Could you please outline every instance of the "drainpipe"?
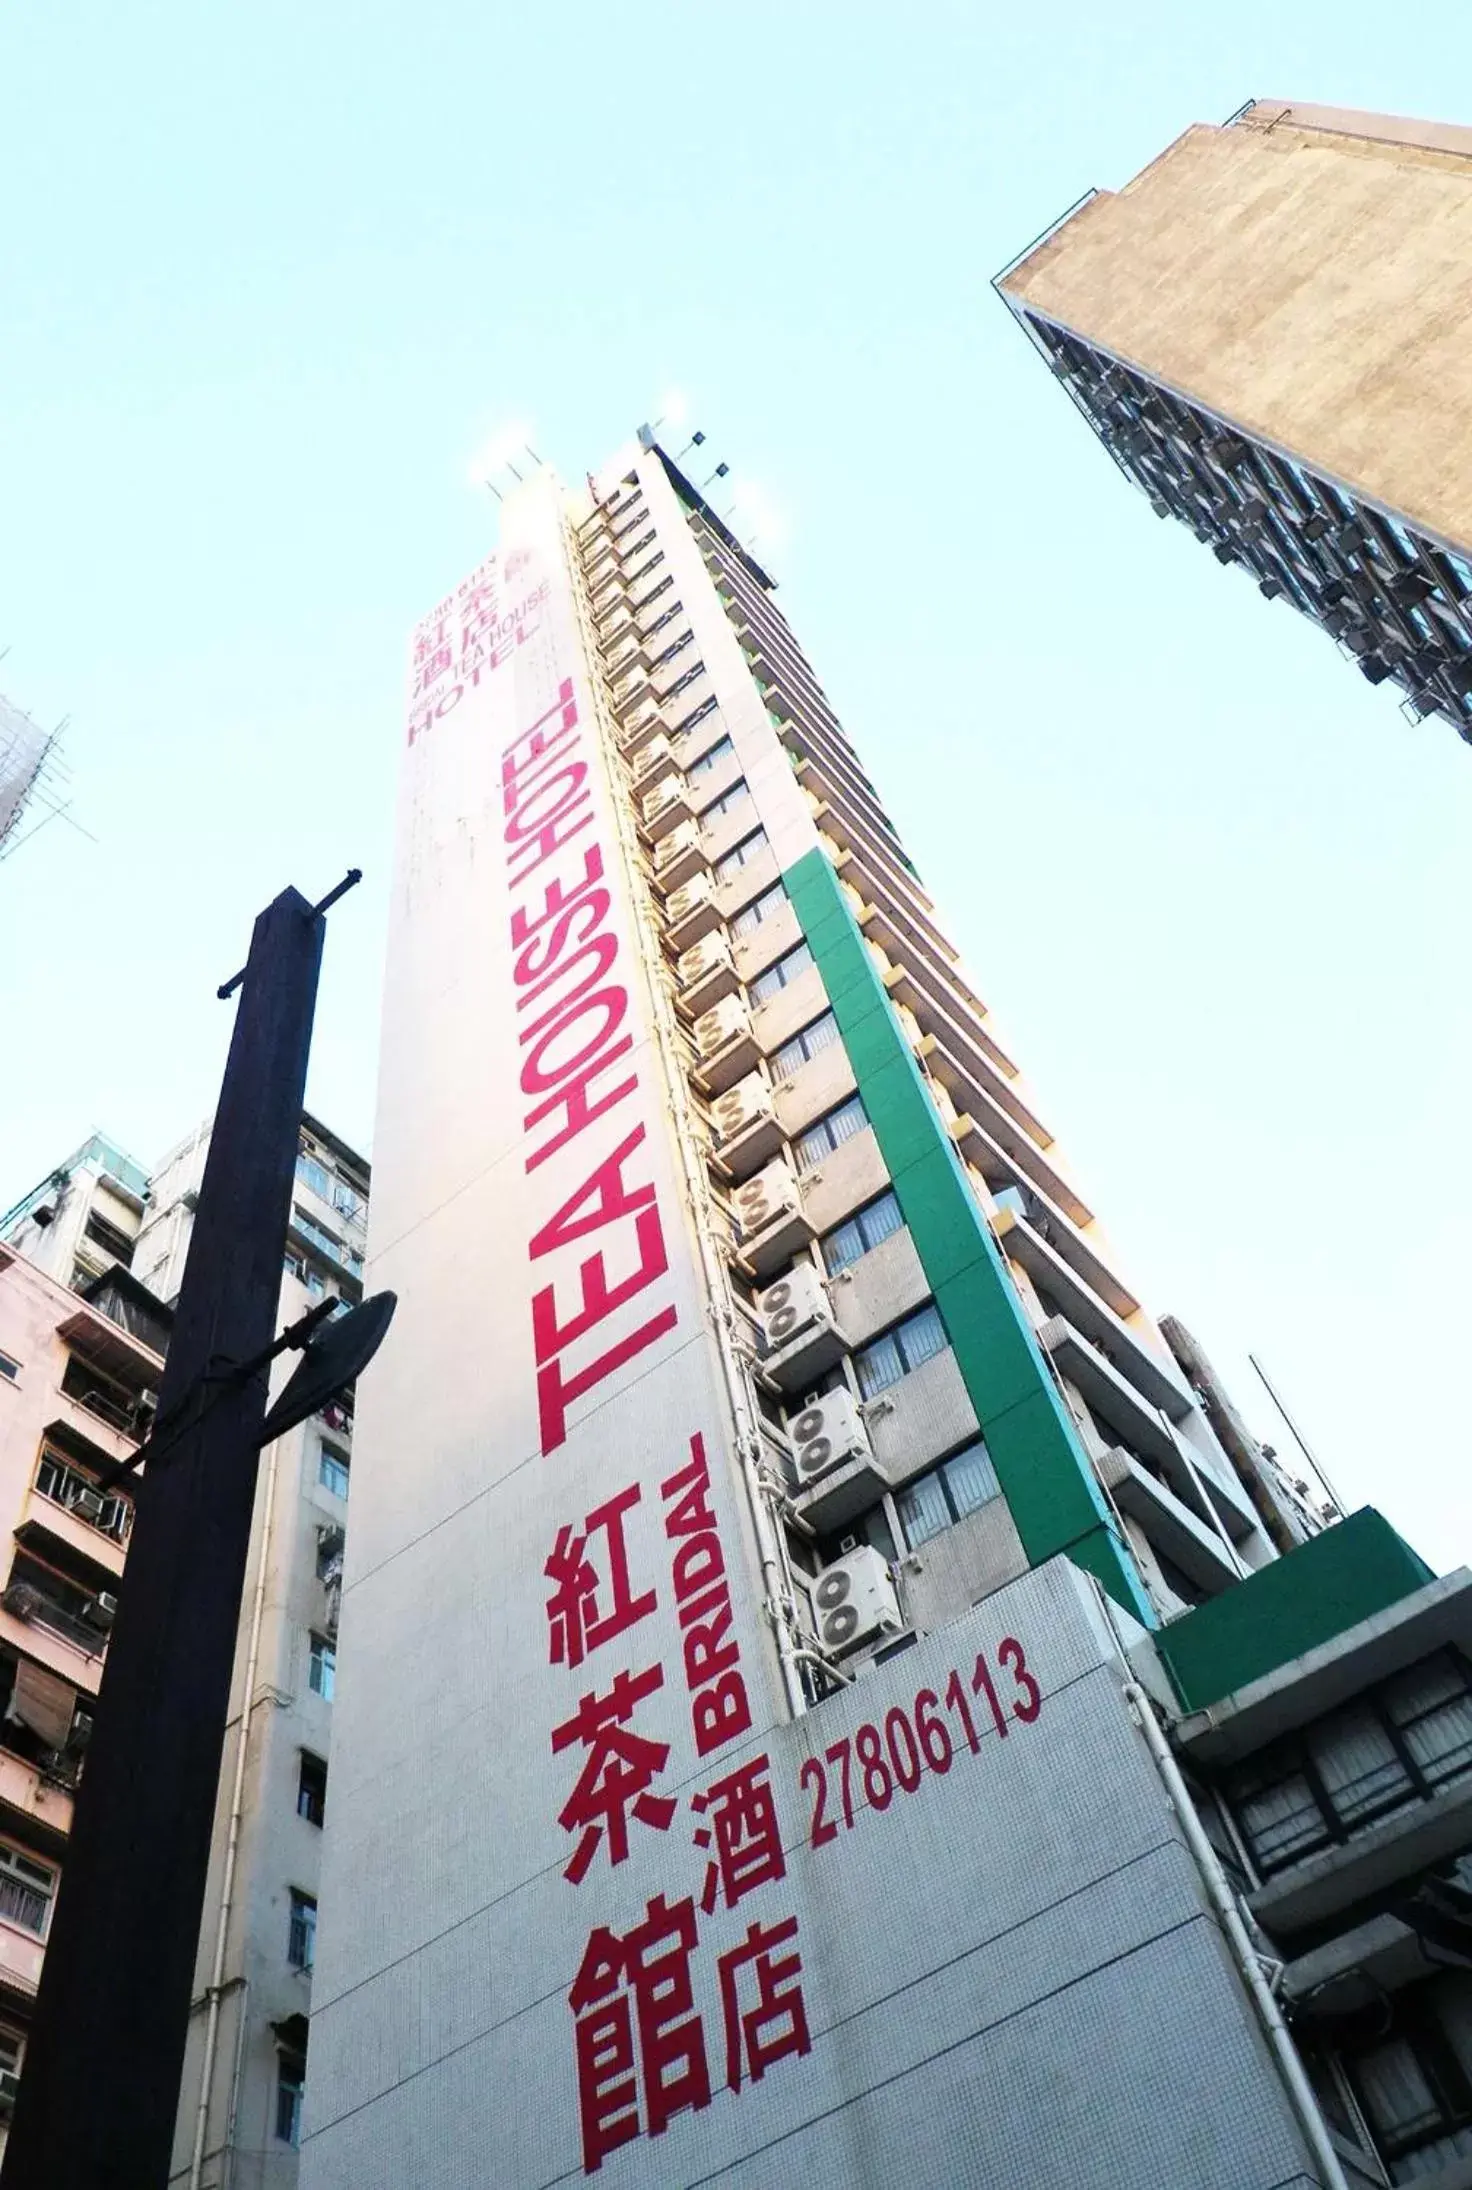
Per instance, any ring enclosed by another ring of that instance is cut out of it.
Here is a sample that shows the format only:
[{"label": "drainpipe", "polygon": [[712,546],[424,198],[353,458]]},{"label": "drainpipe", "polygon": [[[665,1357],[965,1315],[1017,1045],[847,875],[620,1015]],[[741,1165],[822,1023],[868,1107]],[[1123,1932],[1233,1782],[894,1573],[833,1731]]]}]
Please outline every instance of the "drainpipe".
[{"label": "drainpipe", "polygon": [[1349,2185],[1296,2046],[1257,1957],[1228,1880],[1207,1837],[1148,1694],[1136,1680],[1126,1678],[1124,1696],[1162,1780],[1231,1953],[1254,2006],[1301,2129],[1321,2175],[1324,2190],[1349,2190]]},{"label": "drainpipe", "polygon": [[1197,1395],[1208,1422],[1249,1499],[1268,1538],[1280,1555],[1294,1550],[1297,1541],[1286,1523],[1264,1473],[1258,1446],[1198,1342],[1179,1319],[1167,1314],[1160,1319],[1161,1333]]},{"label": "drainpipe", "polygon": [[244,1809],[246,1765],[267,1582],[279,1448],[274,1442],[269,1449],[263,1505],[260,1554],[253,1598],[238,1740],[233,1774],[231,1806],[211,1974],[207,1995],[207,2019],[188,2190],[200,2190],[207,2132],[212,2080],[217,2052],[228,1935]]}]

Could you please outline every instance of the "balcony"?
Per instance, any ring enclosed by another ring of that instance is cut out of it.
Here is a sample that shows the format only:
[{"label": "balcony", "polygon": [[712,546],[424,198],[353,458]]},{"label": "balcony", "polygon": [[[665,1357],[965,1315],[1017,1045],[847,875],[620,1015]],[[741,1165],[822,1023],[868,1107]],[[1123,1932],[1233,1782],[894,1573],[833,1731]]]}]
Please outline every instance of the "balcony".
[{"label": "balcony", "polygon": [[1058,1372],[1076,1387],[1092,1413],[1126,1440],[1130,1447],[1169,1469],[1179,1465],[1179,1449],[1168,1418],[1142,1396],[1137,1387],[1098,1352],[1061,1314],[1044,1322],[1035,1334]]},{"label": "balcony", "polygon": [[1241,1568],[1220,1535],[1190,1510],[1168,1485],[1130,1454],[1111,1446],[1093,1463],[1100,1483],[1120,1511],[1138,1523],[1153,1546],[1157,1546],[1201,1589],[1213,1595],[1242,1579]]},{"label": "balcony", "polygon": [[1386,1890],[1414,1880],[1416,1876],[1464,1853],[1472,1842],[1472,1780],[1462,1779],[1438,1790],[1430,1799],[1395,1811],[1353,1838],[1302,1860],[1271,1879],[1249,1897],[1249,1909],[1274,1939],[1321,1925]]},{"label": "balcony", "polygon": [[654,787],[645,791],[640,802],[639,830],[646,844],[655,847],[671,832],[683,824],[693,822],[695,818],[688,787],[678,772],[660,771],[654,779]]},{"label": "balcony", "polygon": [[1150,1405],[1178,1421],[1191,1414],[1192,1396],[1182,1383],[1170,1357],[1157,1354],[1084,1282],[1071,1264],[1023,1218],[1009,1208],[1000,1208],[993,1219],[993,1228],[1004,1255],[1019,1264],[1059,1305],[1071,1324],[1133,1384]]},{"label": "balcony", "polygon": [[104,1515],[120,1512],[127,1517],[109,1528],[93,1521],[72,1505],[63,1505],[33,1486],[26,1495],[14,1532],[16,1540],[45,1560],[59,1561],[72,1571],[80,1565],[92,1572],[94,1589],[111,1589],[124,1568],[127,1527],[132,1511],[127,1502],[111,1498],[101,1502]]},{"label": "balcony", "polygon": [[985,1177],[993,1177],[1000,1159],[1080,1224],[1092,1221],[1092,1213],[1064,1173],[1036,1146],[955,1058],[932,1037],[925,1037],[918,1053],[937,1082],[944,1088],[959,1112],[947,1128],[959,1151]]},{"label": "balcony", "polygon": [[4,1746],[6,1735],[0,1733],[0,1809],[35,1818],[45,1826],[62,1834],[70,1832],[73,1807],[73,1791],[63,1778],[46,1773],[39,1763]]},{"label": "balcony", "polygon": [[[926,911],[931,909],[930,900],[894,848],[832,803],[823,799],[808,785],[810,809],[820,832],[838,852],[853,861],[856,872],[864,878],[863,895],[871,897],[880,882],[902,900],[912,894]],[[841,873],[845,870],[843,857],[835,861]]]},{"label": "balcony", "polygon": [[[1012,1191],[1022,1197],[1027,1221],[1033,1231],[1070,1265],[1082,1282],[1118,1316],[1126,1319],[1139,1312],[1140,1303],[1113,1272],[1092,1243],[1056,1205],[1022,1177],[1019,1168],[1000,1151],[996,1151],[997,1162],[979,1165],[993,1193]],[[1004,1183],[999,1188],[995,1182],[999,1173]]]},{"label": "balcony", "polygon": [[[57,1326],[57,1335],[67,1343],[72,1353],[136,1395],[156,1391],[163,1377],[163,1357],[98,1308],[89,1305],[73,1314]],[[124,1424],[116,1421],[113,1426],[123,1430]]]},{"label": "balcony", "polygon": [[21,1927],[0,1917],[0,1988],[25,2001],[33,2000],[36,1994],[45,1950],[44,1941]]},{"label": "balcony", "polygon": [[666,778],[680,774],[679,764],[668,737],[654,737],[640,749],[631,768],[631,786],[636,796],[643,802]]},{"label": "balcony", "polygon": [[13,1576],[11,1584],[0,1593],[0,1638],[19,1654],[28,1656],[81,1690],[94,1695],[100,1684],[102,1659],[108,1633],[80,1617],[70,1599],[65,1604]]},{"label": "balcony", "polygon": [[651,740],[664,733],[665,725],[657,704],[650,697],[644,704],[625,715],[621,722],[617,735],[619,748],[627,760],[631,759]]},{"label": "balcony", "polygon": [[639,710],[650,705],[658,705],[646,671],[637,670],[620,678],[610,694],[610,703],[613,713],[620,724],[626,723]]}]

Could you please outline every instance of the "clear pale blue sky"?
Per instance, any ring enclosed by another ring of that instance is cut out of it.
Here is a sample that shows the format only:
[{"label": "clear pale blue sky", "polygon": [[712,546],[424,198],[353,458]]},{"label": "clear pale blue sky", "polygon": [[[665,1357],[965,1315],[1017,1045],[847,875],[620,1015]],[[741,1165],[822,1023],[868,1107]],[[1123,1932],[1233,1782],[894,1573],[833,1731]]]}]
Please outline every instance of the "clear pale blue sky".
[{"label": "clear pale blue sky", "polygon": [[1439,1565],[1467,1556],[1466,1300],[1467,866],[1472,756],[1442,724],[1413,729],[1314,632],[1152,516],[1108,465],[988,288],[988,277],[1088,186],[1121,184],[1184,127],[1268,94],[1471,121],[1472,23],[1463,0],[1423,0],[1407,39],[1379,6],[1255,0],[1206,15],[1154,0],[1130,10],[871,4],[433,6],[74,4],[6,13],[0,32],[5,336],[0,362],[0,690],[49,721],[68,711],[78,813],[97,845],[55,823],[0,867],[0,1206],[100,1124],[148,1159],[210,1108],[230,1023],[213,990],[241,961],[253,911],[289,880],[315,895],[358,862],[366,885],[333,915],[309,1100],[350,1139],[369,1142],[403,639],[410,622],[494,542],[494,505],[466,483],[471,452],[510,415],[570,475],[604,457],[677,383],[736,481],[756,481],[786,514],[780,592],[1134,1279],[1197,1329],[1262,1430],[1286,1448],[1244,1361],[1251,1345],[1276,1373],[1350,1502],[1375,1497]]}]

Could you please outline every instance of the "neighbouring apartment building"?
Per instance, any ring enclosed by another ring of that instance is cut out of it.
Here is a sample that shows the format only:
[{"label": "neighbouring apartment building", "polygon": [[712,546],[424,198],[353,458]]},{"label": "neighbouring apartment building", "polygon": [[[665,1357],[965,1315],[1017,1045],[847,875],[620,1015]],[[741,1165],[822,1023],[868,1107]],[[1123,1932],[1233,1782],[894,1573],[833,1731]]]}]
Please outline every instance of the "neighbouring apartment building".
[{"label": "neighbouring apartment building", "polygon": [[399,1294],[396,1330],[359,1406],[302,2174],[304,2190],[688,2183],[1200,2190],[1472,2181],[1472,1879],[1472,1575],[1436,1576],[1373,1509],[1341,1518],[1258,1447],[1189,1331],[1140,1302],[759,567],[647,432],[582,487],[540,472],[504,504],[500,550],[439,601],[413,636],[369,1237],[373,1281]]},{"label": "neighbouring apartment building", "polygon": [[[19,2071],[52,1900],[65,1870],[66,1832],[125,1558],[133,1505],[125,1490],[105,1499],[91,1487],[100,1468],[129,1452],[150,1424],[210,1135],[202,1127],[148,1173],[100,1135],[84,1145],[0,1224],[0,1524],[15,1529],[0,1605],[0,1682],[10,1699],[0,1723],[0,2076]],[[170,2184],[193,2190],[288,2190],[296,2182],[352,1431],[350,1399],[285,1435],[263,1451]],[[280,1311],[285,1324],[327,1293],[360,1299],[368,1171],[362,1158],[311,1116],[303,1119]]]},{"label": "neighbouring apartment building", "polygon": [[1194,125],[1118,193],[1092,192],[998,279],[998,289],[1120,468],[1145,493],[1158,516],[1184,522],[1223,564],[1241,566],[1269,599],[1281,598],[1322,626],[1372,683],[1392,682],[1409,717],[1440,716],[1472,742],[1472,177],[1472,128],[1258,99],[1223,126]]}]

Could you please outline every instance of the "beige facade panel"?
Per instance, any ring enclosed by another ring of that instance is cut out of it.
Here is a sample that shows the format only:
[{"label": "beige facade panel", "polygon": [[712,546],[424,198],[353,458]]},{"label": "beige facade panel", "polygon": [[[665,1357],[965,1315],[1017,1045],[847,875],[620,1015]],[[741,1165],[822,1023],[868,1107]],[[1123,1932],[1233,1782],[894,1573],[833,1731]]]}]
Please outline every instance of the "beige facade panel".
[{"label": "beige facade panel", "polygon": [[1472,540],[1472,130],[1269,102],[1228,127],[1194,125],[1119,193],[1100,192],[1004,279],[1005,295],[1456,547]]}]

